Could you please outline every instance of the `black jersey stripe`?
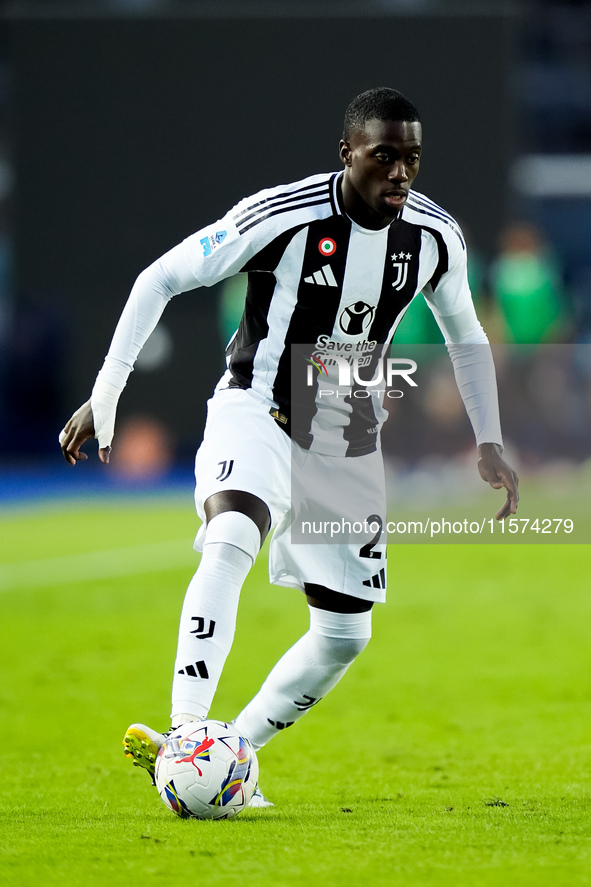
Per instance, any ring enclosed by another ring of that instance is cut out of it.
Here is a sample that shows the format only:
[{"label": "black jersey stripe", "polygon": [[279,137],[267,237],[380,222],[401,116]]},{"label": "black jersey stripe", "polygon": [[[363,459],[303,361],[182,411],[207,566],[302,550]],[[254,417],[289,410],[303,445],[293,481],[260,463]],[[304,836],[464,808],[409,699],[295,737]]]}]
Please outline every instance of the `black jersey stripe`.
[{"label": "black jersey stripe", "polygon": [[[367,338],[379,344],[372,353],[369,364],[359,372],[359,378],[369,380],[374,378],[380,360],[399,320],[416,293],[420,257],[421,231],[417,226],[399,218],[389,226],[385,260],[380,296]],[[345,400],[353,407],[349,426],[344,431],[344,437],[348,444],[346,455],[353,456],[374,451],[377,445],[377,432],[379,423],[375,409],[383,400],[373,393],[379,386],[365,388],[356,384],[350,397]]]},{"label": "black jersey stripe", "polygon": [[[279,361],[273,385],[273,398],[280,410],[292,420],[289,431],[294,439],[305,449],[309,448],[313,438],[311,426],[317,411],[317,384],[307,386],[306,360],[314,349],[320,335],[331,336],[336,322],[341,298],[352,223],[344,217],[332,215],[328,218],[314,221],[308,227],[296,304],[285,337],[285,346]],[[330,264],[337,286],[321,286],[305,281],[325,264]],[[324,256],[319,249],[319,244],[328,237],[335,241],[336,249],[330,257]],[[298,366],[292,371],[292,347]],[[315,367],[314,374],[318,382],[318,371]],[[301,359],[302,372],[298,371]]]},{"label": "black jersey stripe", "polygon": [[323,182],[292,192],[284,192],[264,199],[247,207],[235,215],[234,219],[237,225],[241,224],[245,221],[258,213],[263,212],[266,208],[285,202],[303,200],[323,192],[328,192],[330,186],[329,182]]},{"label": "black jersey stripe", "polygon": [[241,268],[241,272],[261,271],[274,272],[289,244],[293,238],[308,223],[301,223],[286,230],[268,244],[254,256]]},{"label": "black jersey stripe", "polygon": [[274,275],[258,271],[249,273],[245,307],[238,330],[227,348],[228,367],[232,376],[229,387],[246,389],[252,387],[255,357],[261,341],[267,337],[269,328],[268,323],[268,315],[276,284]]},{"label": "black jersey stripe", "polygon": [[[420,259],[421,237],[421,228],[400,218],[391,223],[388,235],[386,259],[382,281],[381,293],[374,318],[369,333],[369,338],[383,344],[387,342],[396,320],[412,300],[417,290]],[[396,255],[404,254],[405,259],[397,259]]]},{"label": "black jersey stripe", "polygon": [[449,255],[446,243],[440,231],[426,226],[421,226],[421,230],[425,230],[433,236],[436,241],[438,248],[438,263],[434,272],[429,282],[434,292],[443,274],[449,270]]},{"label": "black jersey stripe", "polygon": [[244,311],[237,332],[231,340],[226,351],[229,369],[232,375],[229,387],[248,388],[252,386],[255,359],[261,341],[267,337],[269,329],[268,322],[268,315],[276,284],[276,279],[273,273],[293,238],[306,224],[301,224],[282,233],[246,263],[241,270],[248,273],[248,285]]},{"label": "black jersey stripe", "polygon": [[[374,318],[368,333],[368,339],[379,343],[372,353],[368,366],[359,370],[359,377],[363,380],[373,379],[394,329],[416,292],[419,268],[421,237],[421,231],[417,226],[398,218],[389,227],[385,262],[380,295]],[[378,420],[375,407],[383,402],[377,395],[380,386],[366,388],[356,383],[349,398],[344,399],[351,405],[352,411],[349,426],[344,429],[344,437],[348,444],[346,455],[353,456],[375,451],[377,443]],[[397,258],[402,254],[405,258]]]},{"label": "black jersey stripe", "polygon": [[312,200],[296,205],[291,204],[286,206],[271,210],[258,217],[247,225],[238,229],[239,234],[241,235],[267,219],[275,215],[287,212],[294,212],[300,209],[305,209],[309,207],[325,204],[330,205],[330,198],[327,192],[326,197],[316,200]]},{"label": "black jersey stripe", "polygon": [[435,212],[433,212],[426,208],[424,204],[420,204],[415,198],[414,200],[409,197],[407,201],[410,209],[416,212],[435,218],[439,219],[447,224],[457,235],[464,250],[466,249],[465,243],[460,230],[455,223],[447,218],[442,214]]},{"label": "black jersey stripe", "polygon": [[[377,431],[378,422],[375,410],[375,402],[381,402],[378,396],[373,394],[371,389],[354,382],[350,396],[344,397],[344,402],[351,407],[350,423],[343,429],[343,437],[347,444],[346,456],[354,456],[363,455],[376,450],[378,438]],[[374,376],[378,358],[378,354],[373,354],[371,366],[359,372],[359,377],[371,380]]]}]

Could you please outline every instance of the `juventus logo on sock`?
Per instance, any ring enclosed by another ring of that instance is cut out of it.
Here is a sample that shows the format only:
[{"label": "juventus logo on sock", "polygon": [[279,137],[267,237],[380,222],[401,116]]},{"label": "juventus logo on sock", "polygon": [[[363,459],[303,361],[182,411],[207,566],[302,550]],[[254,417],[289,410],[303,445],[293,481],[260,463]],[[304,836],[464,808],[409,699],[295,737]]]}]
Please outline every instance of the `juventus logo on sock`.
[{"label": "juventus logo on sock", "polygon": [[234,459],[229,461],[226,460],[218,463],[221,467],[220,474],[216,478],[216,480],[226,480],[230,475],[232,471],[234,463]]},{"label": "juventus logo on sock", "polygon": [[279,721],[275,722],[268,718],[267,719],[268,723],[272,726],[279,730],[285,729],[293,725],[294,722],[288,722],[284,723]]},{"label": "juventus logo on sock", "polygon": [[204,632],[205,626],[205,621],[204,617],[192,616],[191,621],[197,621],[197,626],[194,630],[190,631],[190,634],[194,634],[197,639],[207,639],[213,636],[216,624],[214,620],[210,620],[208,632]]},{"label": "juventus logo on sock", "polygon": [[184,668],[179,670],[176,674],[185,675],[192,677],[199,677],[203,679],[208,679],[209,675],[205,661],[201,660],[196,662],[193,664],[186,665]]},{"label": "juventus logo on sock", "polygon": [[310,696],[306,694],[303,694],[303,699],[308,701],[299,701],[295,700],[294,704],[299,711],[306,711],[319,702],[321,698],[315,698]]}]

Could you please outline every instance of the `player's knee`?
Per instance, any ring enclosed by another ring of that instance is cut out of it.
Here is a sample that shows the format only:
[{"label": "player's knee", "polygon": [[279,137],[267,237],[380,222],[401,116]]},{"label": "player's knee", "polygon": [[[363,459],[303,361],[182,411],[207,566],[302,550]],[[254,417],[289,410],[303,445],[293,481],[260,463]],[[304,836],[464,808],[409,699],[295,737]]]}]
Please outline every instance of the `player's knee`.
[{"label": "player's knee", "polygon": [[337,613],[310,607],[310,630],[315,639],[317,646],[334,661],[347,666],[361,653],[368,643],[371,637],[372,611],[357,613]]},{"label": "player's knee", "polygon": [[204,547],[211,544],[220,543],[231,545],[249,555],[254,563],[261,546],[261,535],[258,527],[251,519],[241,512],[229,511],[217,515],[208,522],[203,543]]},{"label": "player's knee", "polygon": [[369,641],[369,638],[337,638],[333,637],[317,636],[316,643],[325,658],[338,665],[346,666],[351,664],[354,660],[363,650]]}]

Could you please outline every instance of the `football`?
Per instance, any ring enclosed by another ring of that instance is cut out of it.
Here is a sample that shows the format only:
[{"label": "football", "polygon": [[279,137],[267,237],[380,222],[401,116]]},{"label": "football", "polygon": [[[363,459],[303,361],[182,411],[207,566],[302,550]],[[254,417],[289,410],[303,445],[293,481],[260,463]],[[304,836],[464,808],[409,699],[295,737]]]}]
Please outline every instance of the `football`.
[{"label": "football", "polygon": [[155,765],[155,782],[162,801],[176,814],[182,818],[213,819],[226,819],[236,816],[248,805],[257,786],[258,774],[258,762],[254,751],[248,740],[240,735],[233,725],[213,720],[206,720],[183,725],[169,736],[159,750]]}]

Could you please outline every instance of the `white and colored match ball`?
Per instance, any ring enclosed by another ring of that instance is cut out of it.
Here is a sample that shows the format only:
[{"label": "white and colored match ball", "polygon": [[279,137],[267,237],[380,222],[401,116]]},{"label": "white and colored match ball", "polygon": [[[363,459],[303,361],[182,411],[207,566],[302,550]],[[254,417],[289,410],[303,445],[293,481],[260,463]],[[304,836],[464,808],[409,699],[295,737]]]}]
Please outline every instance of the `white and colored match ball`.
[{"label": "white and colored match ball", "polygon": [[184,725],[170,735],[160,749],[155,763],[155,780],[158,791],[165,804],[176,814],[182,818],[213,819],[226,819],[237,815],[248,805],[256,788],[258,779],[258,761],[254,750],[248,740],[240,735],[232,724],[211,720],[205,720]]}]

